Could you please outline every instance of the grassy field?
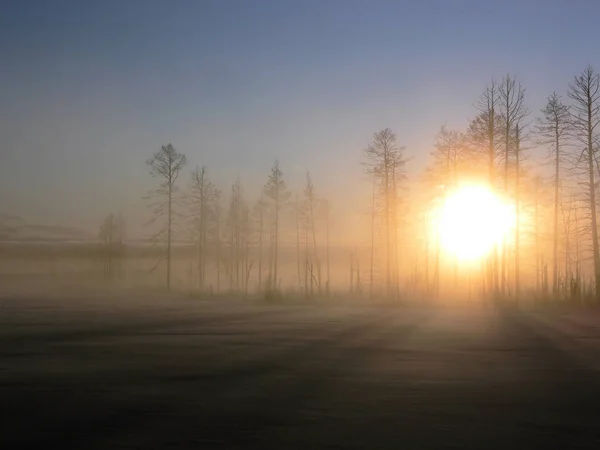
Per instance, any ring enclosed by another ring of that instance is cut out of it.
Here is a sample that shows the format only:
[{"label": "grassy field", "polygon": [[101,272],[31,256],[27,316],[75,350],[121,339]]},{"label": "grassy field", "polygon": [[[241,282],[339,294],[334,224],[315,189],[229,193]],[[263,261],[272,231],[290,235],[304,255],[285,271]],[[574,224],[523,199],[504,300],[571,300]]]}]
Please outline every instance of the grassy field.
[{"label": "grassy field", "polygon": [[600,395],[598,332],[594,321],[579,314],[526,313],[499,309],[490,305],[463,307],[400,307],[334,303],[269,305],[263,302],[228,299],[200,300],[159,290],[77,290],[66,285],[45,290],[41,285],[20,292],[15,291],[0,294],[0,393],[4,414],[1,448],[84,448],[88,449],[147,448],[264,448],[268,449],[345,448],[355,449],[440,448],[598,448],[600,441],[598,399]]}]

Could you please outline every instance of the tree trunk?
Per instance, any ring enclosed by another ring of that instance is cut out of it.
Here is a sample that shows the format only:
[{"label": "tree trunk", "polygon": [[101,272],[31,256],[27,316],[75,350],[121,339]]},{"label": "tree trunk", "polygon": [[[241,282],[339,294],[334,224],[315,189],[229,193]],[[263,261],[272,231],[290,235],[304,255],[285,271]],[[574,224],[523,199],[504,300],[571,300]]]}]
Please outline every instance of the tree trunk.
[{"label": "tree trunk", "polygon": [[375,191],[376,179],[374,175],[372,186],[372,197],[371,220],[371,240],[370,263],[370,267],[369,292],[371,299],[373,296],[374,272],[374,251],[375,219]]},{"label": "tree trunk", "polygon": [[515,300],[518,304],[520,293],[520,165],[520,157],[519,153],[520,149],[520,134],[519,125],[517,123],[515,133],[515,147],[516,169],[515,178],[516,176],[515,185],[515,259],[514,263],[515,265]]},{"label": "tree trunk", "polygon": [[263,226],[263,212],[261,207],[260,212],[260,220],[259,243],[259,251],[258,274],[258,291],[261,292],[262,290],[262,248]]},{"label": "tree trunk", "polygon": [[558,240],[559,230],[558,226],[559,192],[559,138],[558,125],[555,130],[555,171],[554,194],[554,213],[553,236],[553,284],[552,291],[555,296],[558,292]]},{"label": "tree trunk", "polygon": [[167,289],[170,290],[171,288],[171,251],[172,229],[172,180],[169,176],[168,205],[168,209],[167,240]]},{"label": "tree trunk", "polygon": [[[489,145],[488,152],[488,165],[490,188],[494,193],[496,189],[495,184],[495,139],[495,113],[494,100],[493,97],[488,114],[488,141]],[[490,266],[491,275],[490,280],[494,294],[498,294],[498,246],[494,244],[492,259]]]},{"label": "tree trunk", "polygon": [[273,281],[273,290],[276,290],[278,286],[278,242],[279,220],[279,199],[277,194],[275,201],[275,208],[274,241],[274,256]]},{"label": "tree trunk", "polygon": [[386,244],[386,295],[389,299],[391,288],[391,235],[390,212],[390,187],[389,174],[390,166],[389,157],[386,157],[384,164],[384,180],[385,196],[384,200],[385,206],[385,222]]},{"label": "tree trunk", "polygon": [[589,181],[589,196],[591,216],[592,238],[594,265],[595,287],[595,295],[596,301],[600,301],[600,260],[598,240],[595,188],[594,165],[593,128],[592,119],[592,113],[593,105],[591,97],[588,92],[588,159]]},{"label": "tree trunk", "polygon": [[[309,293],[308,288],[308,272],[309,268],[308,245],[308,226],[306,222],[305,221],[304,238],[304,248],[305,258],[304,265],[305,269],[304,278],[304,285],[305,295],[307,298]],[[312,282],[311,280],[311,284],[312,286]]]},{"label": "tree trunk", "polygon": [[299,219],[299,207],[298,198],[296,195],[296,245],[297,267],[297,276],[298,290],[300,291],[302,287],[301,277],[300,256],[300,242]]},{"label": "tree trunk", "polygon": [[326,218],[326,260],[327,280],[326,293],[329,297],[330,289],[330,258],[329,254],[330,250],[329,234],[330,222],[329,202],[327,203]]},{"label": "tree trunk", "polygon": [[539,186],[539,178],[536,177],[535,182],[535,198],[534,200],[535,204],[534,208],[535,234],[535,256],[536,278],[536,293],[540,293],[540,272],[541,268],[540,263],[540,255],[539,232],[539,208],[538,204],[539,200],[538,198]]}]

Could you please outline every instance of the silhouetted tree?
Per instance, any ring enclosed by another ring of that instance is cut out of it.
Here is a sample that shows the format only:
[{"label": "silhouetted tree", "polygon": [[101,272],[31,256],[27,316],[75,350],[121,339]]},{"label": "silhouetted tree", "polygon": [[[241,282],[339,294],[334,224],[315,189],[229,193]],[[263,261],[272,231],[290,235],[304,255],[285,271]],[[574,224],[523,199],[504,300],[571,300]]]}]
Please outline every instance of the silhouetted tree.
[{"label": "silhouetted tree", "polygon": [[[515,134],[518,129],[518,125],[528,113],[524,104],[525,94],[525,89],[514,78],[507,74],[502,80],[499,86],[499,112],[502,118],[504,152],[503,156],[504,160],[504,194],[508,197],[509,170],[511,155],[512,153],[513,157],[516,151],[515,147],[517,139]],[[501,291],[505,292],[507,285],[507,246],[505,241],[502,251],[501,274]]]},{"label": "silhouetted tree", "polygon": [[319,199],[317,195],[309,172],[306,172],[306,184],[304,190],[304,203],[303,207],[306,223],[307,230],[310,230],[312,241],[313,252],[312,255],[312,264],[316,265],[317,273],[317,287],[320,294],[321,290],[321,283],[322,279],[321,274],[321,263],[318,252],[316,233],[316,221],[318,209]]},{"label": "silhouetted tree", "polygon": [[595,159],[595,154],[597,150],[600,119],[600,75],[589,65],[580,75],[576,77],[570,87],[568,94],[573,101],[570,114],[574,137],[585,146],[581,156],[585,158],[587,164],[588,180],[587,184],[588,190],[588,201],[591,218],[591,231],[596,301],[600,298],[600,257],[598,239],[596,208]]},{"label": "silhouetted tree", "polygon": [[217,292],[220,292],[221,282],[221,270],[223,258],[222,257],[222,249],[221,245],[222,241],[222,229],[223,231],[222,222],[223,222],[222,193],[220,189],[215,188],[213,194],[213,207],[211,211],[213,220],[210,222],[214,224],[214,235],[215,257],[215,264],[217,272]]},{"label": "silhouetted tree", "polygon": [[[467,132],[467,136],[474,149],[479,149],[487,155],[488,178],[490,189],[495,190],[497,186],[496,167],[498,156],[499,143],[501,142],[502,120],[499,113],[500,94],[498,86],[496,82],[492,80],[491,84],[486,87],[480,96],[475,105],[479,113],[471,122]],[[488,261],[488,285],[493,292],[497,293],[499,289],[499,284],[498,275],[499,271],[498,256],[498,248],[494,247],[492,254]]]},{"label": "silhouetted tree", "polygon": [[387,128],[373,134],[373,141],[364,152],[365,159],[364,163],[367,173],[371,174],[378,179],[379,197],[384,204],[382,209],[385,238],[385,249],[386,259],[385,266],[386,294],[390,296],[393,290],[396,297],[399,293],[398,236],[398,205],[399,199],[398,190],[405,180],[404,168],[407,161],[404,155],[404,147],[398,147],[396,143],[396,135],[391,129]]},{"label": "silhouetted tree", "polygon": [[98,238],[103,246],[104,261],[103,268],[105,278],[112,279],[114,275],[115,267],[115,259],[119,257],[121,253],[123,242],[125,238],[125,222],[123,217],[120,212],[117,216],[111,212],[104,220],[98,232]]},{"label": "silhouetted tree", "polygon": [[229,263],[227,267],[229,276],[229,285],[230,289],[240,289],[244,290],[245,268],[245,249],[246,232],[248,217],[248,210],[244,198],[243,190],[239,177],[231,188],[231,193],[229,209],[226,223],[228,228],[229,244]]},{"label": "silhouetted tree", "polygon": [[173,220],[177,203],[175,196],[178,191],[176,183],[180,173],[183,168],[187,163],[187,159],[185,155],[179,152],[170,144],[162,146],[160,151],[154,153],[153,157],[147,160],[146,163],[150,168],[151,175],[161,180],[159,186],[149,194],[146,198],[151,201],[150,206],[153,212],[152,223],[158,221],[164,221],[163,225],[154,237],[158,241],[166,238],[167,256],[167,263],[166,280],[167,288],[171,288],[171,253],[173,230]]},{"label": "silhouetted tree", "polygon": [[280,221],[282,210],[287,207],[291,194],[287,189],[285,182],[283,179],[283,173],[280,169],[278,160],[276,160],[272,168],[267,182],[264,188],[264,194],[266,206],[269,210],[271,217],[271,240],[272,268],[269,273],[270,290],[276,290],[278,286],[278,260]]},{"label": "silhouetted tree", "polygon": [[189,192],[189,205],[191,210],[192,228],[192,232],[197,244],[198,289],[204,289],[204,284],[206,268],[206,252],[209,229],[209,222],[213,215],[211,210],[214,202],[214,186],[208,176],[207,167],[203,166],[195,169],[192,173],[192,177]]},{"label": "silhouetted tree", "polygon": [[570,116],[569,107],[563,104],[559,95],[555,92],[548,97],[546,106],[541,111],[543,116],[538,119],[537,131],[541,139],[540,144],[550,146],[550,153],[554,163],[554,175],[553,179],[554,191],[553,240],[553,272],[552,291],[556,294],[558,290],[558,270],[559,212],[559,190],[561,178],[561,167],[565,160],[564,153],[564,147],[566,146],[570,128]]}]

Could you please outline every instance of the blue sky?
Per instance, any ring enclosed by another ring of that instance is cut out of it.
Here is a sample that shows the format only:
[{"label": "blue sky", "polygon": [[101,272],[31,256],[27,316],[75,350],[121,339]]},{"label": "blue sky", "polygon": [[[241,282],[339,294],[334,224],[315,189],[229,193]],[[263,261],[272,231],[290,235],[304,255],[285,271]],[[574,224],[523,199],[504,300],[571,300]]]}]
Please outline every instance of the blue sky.
[{"label": "blue sky", "polygon": [[238,174],[251,194],[256,193],[277,156],[292,188],[300,187],[306,168],[312,171],[318,189],[334,199],[340,211],[360,210],[360,157],[373,132],[385,127],[393,128],[412,159],[410,173],[416,178],[426,163],[437,129],[444,123],[461,129],[474,114],[473,104],[486,82],[511,72],[527,87],[527,104],[536,115],[553,89],[565,95],[569,81],[590,63],[600,68],[599,2],[591,0],[424,1],[232,1],[21,1],[3,1],[0,12],[0,130],[3,158],[0,167],[0,212],[14,213],[34,221],[95,229],[104,215],[120,208],[135,229],[148,217],[141,198],[152,182],[144,165],[145,159],[169,140],[189,157],[191,166],[206,163],[226,191]]}]

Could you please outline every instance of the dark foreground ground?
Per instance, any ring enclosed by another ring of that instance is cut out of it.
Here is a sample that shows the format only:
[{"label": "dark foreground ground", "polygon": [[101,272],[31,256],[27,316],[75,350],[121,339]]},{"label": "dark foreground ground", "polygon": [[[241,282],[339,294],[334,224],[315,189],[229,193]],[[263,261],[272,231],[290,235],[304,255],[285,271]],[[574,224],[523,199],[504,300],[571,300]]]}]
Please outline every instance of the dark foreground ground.
[{"label": "dark foreground ground", "polygon": [[492,306],[451,309],[410,309],[351,306],[274,306],[167,299],[134,300],[126,297],[107,299],[8,298],[0,299],[0,449],[32,448],[141,449],[252,448],[277,449],[435,449],[439,448],[508,449],[586,448],[600,449],[600,351],[594,349],[599,330],[588,321],[500,311]]}]

